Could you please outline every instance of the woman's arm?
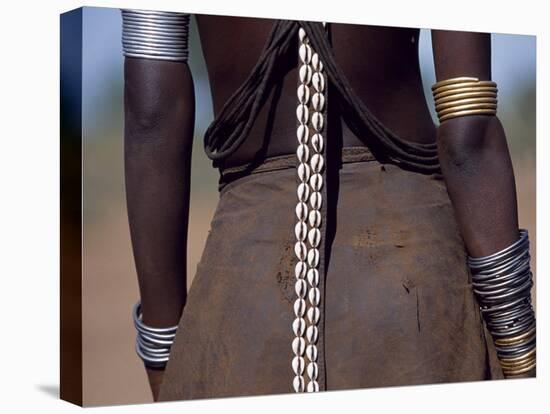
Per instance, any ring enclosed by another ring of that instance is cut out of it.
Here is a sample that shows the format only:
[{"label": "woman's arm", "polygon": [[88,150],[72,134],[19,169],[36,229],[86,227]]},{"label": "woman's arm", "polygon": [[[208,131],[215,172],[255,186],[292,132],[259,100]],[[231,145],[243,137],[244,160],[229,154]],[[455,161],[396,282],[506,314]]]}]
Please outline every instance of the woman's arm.
[{"label": "woman's arm", "polygon": [[[486,271],[490,272],[492,280],[479,289],[484,290],[483,303],[493,311],[484,315],[494,322],[498,318],[512,318],[504,315],[509,309],[529,310],[529,313],[515,319],[513,324],[508,321],[507,327],[490,328],[493,338],[500,348],[499,357],[505,373],[515,371],[522,376],[535,376],[532,352],[522,351],[513,354],[511,349],[516,346],[532,349],[528,343],[535,339],[534,318],[529,299],[530,283],[527,279],[531,275],[528,267],[515,277],[514,285],[507,283],[506,294],[502,294],[502,277],[512,272],[502,270],[503,258],[490,266],[487,257],[515,243],[519,238],[517,203],[514,174],[504,131],[500,121],[496,115],[467,115],[444,120],[439,126],[437,136],[439,157],[442,171],[469,256],[476,258],[485,257]],[[432,38],[435,67],[437,81],[466,76],[491,81],[491,34],[433,30]],[[498,305],[489,301],[488,297],[502,297]],[[511,304],[520,295],[524,298],[521,303]],[[505,302],[506,309],[494,311]],[[493,329],[499,330],[499,336],[494,337]],[[511,345],[503,345],[503,341],[515,342]],[[528,265],[528,258],[520,262]],[[499,283],[501,291],[496,290]]]},{"label": "woman's arm", "polygon": [[[439,155],[442,171],[463,237],[469,254],[474,257],[487,255],[502,249],[518,239],[518,225],[517,204],[514,175],[503,126],[497,116],[469,115],[446,120],[439,126],[437,135]],[[450,31],[432,30],[433,51],[437,81],[462,76],[470,76],[485,80],[491,80],[491,34]]]},{"label": "woman's arm", "polygon": [[[124,66],[124,99],[125,109],[124,130],[125,176],[128,216],[142,307],[142,321],[152,327],[164,327],[177,325],[186,301],[186,257],[190,180],[191,153],[194,130],[195,102],[192,76],[186,61],[161,60],[126,56]],[[157,400],[163,370],[147,368],[154,400]]]}]

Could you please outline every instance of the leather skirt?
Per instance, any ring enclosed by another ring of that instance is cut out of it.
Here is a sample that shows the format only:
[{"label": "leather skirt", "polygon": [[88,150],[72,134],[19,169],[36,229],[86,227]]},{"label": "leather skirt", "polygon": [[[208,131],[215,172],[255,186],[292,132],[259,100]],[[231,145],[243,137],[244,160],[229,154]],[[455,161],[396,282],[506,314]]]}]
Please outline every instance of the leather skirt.
[{"label": "leather skirt", "polygon": [[[344,147],[332,178],[327,183],[327,203],[323,211],[323,235],[321,273],[321,319],[319,325],[319,390],[331,390],[469,381],[503,378],[491,337],[485,327],[473,292],[463,243],[445,185],[440,175],[413,172],[377,161],[366,147]],[[294,291],[296,178],[295,154],[269,158],[250,169],[227,172],[221,176],[220,197],[180,322],[159,394],[160,401],[284,393],[293,392],[292,352]]]}]

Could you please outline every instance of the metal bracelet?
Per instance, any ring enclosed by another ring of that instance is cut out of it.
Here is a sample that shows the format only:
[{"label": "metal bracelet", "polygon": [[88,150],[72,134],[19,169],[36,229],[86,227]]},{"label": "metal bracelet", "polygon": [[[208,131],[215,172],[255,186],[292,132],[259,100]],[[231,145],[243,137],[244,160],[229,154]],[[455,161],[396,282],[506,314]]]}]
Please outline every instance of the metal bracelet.
[{"label": "metal bracelet", "polygon": [[510,257],[510,253],[512,255],[523,247],[527,242],[528,244],[527,230],[523,229],[519,229],[518,240],[507,247],[501,250],[490,255],[485,256],[481,257],[468,257],[468,261],[471,266],[481,266],[491,264]]},{"label": "metal bracelet", "polygon": [[531,302],[531,289],[533,285],[532,274],[530,268],[529,239],[527,230],[520,228],[518,240],[507,247],[490,255],[482,257],[468,257],[468,262],[472,275],[472,283],[485,323],[495,342],[495,348],[505,375],[510,377],[533,369],[536,365],[536,321],[534,312]]},{"label": "metal bracelet", "polygon": [[151,327],[147,325],[142,321],[141,308],[141,301],[138,301],[133,308],[132,314],[134,325],[137,331],[135,346],[135,350],[137,354],[143,361],[146,366],[152,368],[164,368],[168,361],[172,344],[175,338],[178,326],[174,326],[163,328]]},{"label": "metal bracelet", "polygon": [[475,115],[496,115],[497,105],[497,86],[495,82],[479,80],[477,77],[468,77],[462,76],[448,79],[435,83],[432,87],[432,91],[438,116],[441,123],[446,120],[462,116]]},{"label": "metal bracelet", "polygon": [[122,21],[122,35],[123,55],[129,57],[187,62],[188,58],[188,31],[190,14],[171,12],[138,10],[132,9],[121,9]]}]

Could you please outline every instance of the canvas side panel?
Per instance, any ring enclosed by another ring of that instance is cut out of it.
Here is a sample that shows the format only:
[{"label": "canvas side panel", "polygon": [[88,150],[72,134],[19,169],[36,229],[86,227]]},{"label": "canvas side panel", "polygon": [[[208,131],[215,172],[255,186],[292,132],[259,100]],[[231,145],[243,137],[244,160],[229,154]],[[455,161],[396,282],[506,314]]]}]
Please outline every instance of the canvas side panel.
[{"label": "canvas side panel", "polygon": [[83,397],[82,386],[82,239],[82,156],[82,8],[61,14],[60,25],[60,196],[60,366],[60,395],[62,399],[81,406]]}]

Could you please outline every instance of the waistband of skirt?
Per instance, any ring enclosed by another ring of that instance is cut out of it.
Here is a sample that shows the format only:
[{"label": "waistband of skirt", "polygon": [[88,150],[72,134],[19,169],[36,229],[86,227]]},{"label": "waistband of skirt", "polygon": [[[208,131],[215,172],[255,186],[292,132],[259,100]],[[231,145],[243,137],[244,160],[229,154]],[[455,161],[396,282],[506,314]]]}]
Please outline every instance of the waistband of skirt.
[{"label": "waistband of skirt", "polygon": [[[229,183],[247,175],[280,170],[291,168],[296,168],[297,164],[296,153],[287,154],[269,157],[257,162],[236,166],[220,168],[220,177],[218,190],[220,191]],[[349,163],[376,161],[371,151],[368,147],[360,146],[351,146],[349,147],[343,147],[341,151],[341,163],[345,164]]]}]

